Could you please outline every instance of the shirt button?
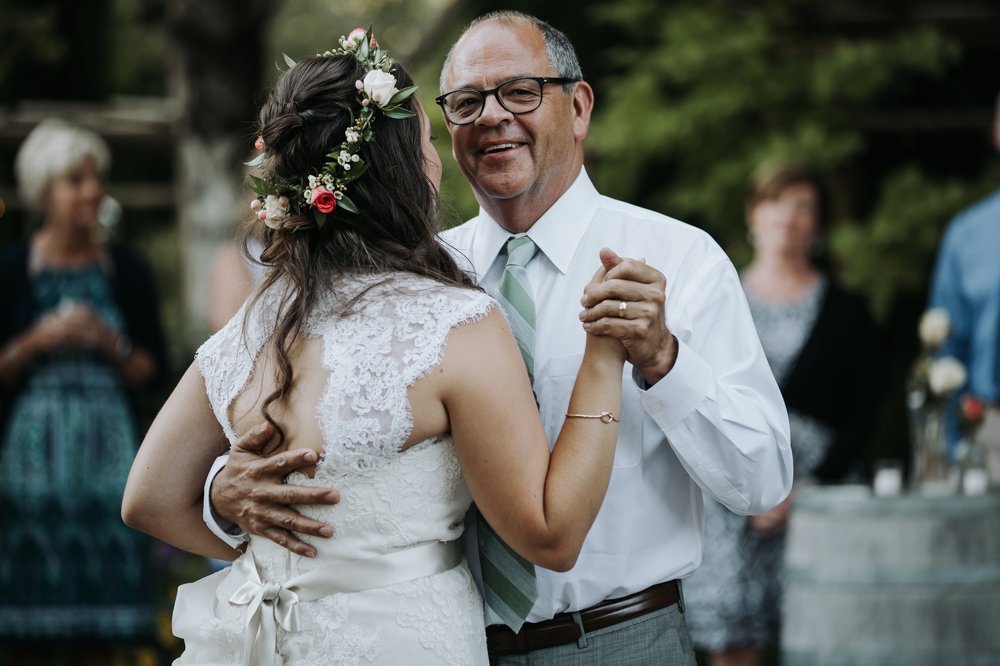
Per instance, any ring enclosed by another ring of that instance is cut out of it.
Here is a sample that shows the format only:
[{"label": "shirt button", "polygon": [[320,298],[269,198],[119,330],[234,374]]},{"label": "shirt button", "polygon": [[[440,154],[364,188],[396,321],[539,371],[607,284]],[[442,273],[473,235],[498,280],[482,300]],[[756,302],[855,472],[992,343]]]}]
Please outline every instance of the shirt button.
[{"label": "shirt button", "polygon": [[663,408],[662,404],[655,404],[650,407],[650,411],[653,413],[657,413],[661,412]]}]

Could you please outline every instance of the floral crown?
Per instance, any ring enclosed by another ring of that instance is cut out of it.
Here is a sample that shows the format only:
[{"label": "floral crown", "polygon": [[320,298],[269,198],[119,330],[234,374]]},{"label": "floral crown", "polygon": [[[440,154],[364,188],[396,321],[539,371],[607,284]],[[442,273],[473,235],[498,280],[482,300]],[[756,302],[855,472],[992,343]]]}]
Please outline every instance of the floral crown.
[{"label": "floral crown", "polygon": [[[311,209],[318,228],[324,227],[327,216],[338,207],[355,214],[359,210],[346,194],[347,185],[365,172],[369,166],[358,154],[363,144],[373,142],[375,138],[373,127],[376,109],[389,118],[400,119],[417,115],[397,105],[416,92],[417,85],[397,90],[391,69],[396,63],[378,45],[369,26],[368,30],[358,28],[339,40],[340,48],[317,55],[324,57],[352,55],[363,64],[366,70],[365,78],[355,81],[361,110],[356,118],[351,110],[352,123],[345,131],[345,140],[328,155],[329,160],[319,172],[308,175],[307,182],[294,183],[275,178],[260,178],[250,174],[250,188],[258,195],[251,203],[251,207],[270,229],[280,229],[290,214],[304,215],[307,209]],[[259,136],[254,145],[261,154],[246,166],[258,166],[267,159],[267,148]],[[283,53],[286,62],[291,69],[296,62]]]}]

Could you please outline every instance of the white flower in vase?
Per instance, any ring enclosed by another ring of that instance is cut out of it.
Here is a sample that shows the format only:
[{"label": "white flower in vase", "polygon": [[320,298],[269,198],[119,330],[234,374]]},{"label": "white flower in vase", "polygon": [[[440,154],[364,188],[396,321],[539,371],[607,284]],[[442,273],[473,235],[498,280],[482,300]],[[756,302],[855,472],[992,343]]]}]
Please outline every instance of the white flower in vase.
[{"label": "white flower in vase", "polygon": [[941,346],[949,336],[951,332],[951,327],[950,318],[947,310],[943,308],[935,308],[929,310],[924,313],[920,321],[918,330],[920,339],[924,346],[930,348],[935,349]]},{"label": "white flower in vase", "polygon": [[967,380],[967,372],[965,366],[957,359],[949,356],[938,359],[931,362],[928,373],[928,381],[931,391],[938,396],[944,396],[956,390],[965,384]]}]

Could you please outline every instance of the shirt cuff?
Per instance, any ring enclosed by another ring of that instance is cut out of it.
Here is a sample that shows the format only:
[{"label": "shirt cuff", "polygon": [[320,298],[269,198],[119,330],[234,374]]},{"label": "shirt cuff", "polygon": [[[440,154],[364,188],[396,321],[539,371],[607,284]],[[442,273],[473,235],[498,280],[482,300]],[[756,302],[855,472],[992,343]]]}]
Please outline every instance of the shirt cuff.
[{"label": "shirt cuff", "polygon": [[647,414],[649,414],[661,429],[665,431],[688,417],[709,394],[714,376],[711,366],[679,338],[677,356],[673,368],[655,385],[649,386],[638,371],[633,368],[633,379],[640,393],[640,403]]},{"label": "shirt cuff", "polygon": [[203,518],[210,531],[234,549],[249,540],[249,535],[238,526],[222,519],[214,510],[211,504],[211,487],[215,477],[224,468],[230,455],[226,453],[216,459],[209,473],[204,486],[203,507]]}]

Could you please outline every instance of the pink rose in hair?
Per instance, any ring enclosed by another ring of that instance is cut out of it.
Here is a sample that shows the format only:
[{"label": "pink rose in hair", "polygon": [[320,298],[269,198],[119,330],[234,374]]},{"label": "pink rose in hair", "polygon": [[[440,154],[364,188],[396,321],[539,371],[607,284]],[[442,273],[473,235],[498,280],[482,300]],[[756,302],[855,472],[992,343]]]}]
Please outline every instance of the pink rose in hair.
[{"label": "pink rose in hair", "polygon": [[333,211],[336,206],[336,199],[333,194],[323,186],[318,186],[313,189],[310,200],[310,204],[314,206],[321,212],[325,214]]},{"label": "pink rose in hair", "polygon": [[359,42],[363,40],[366,34],[365,29],[359,27],[351,31],[351,32],[348,36],[349,41]]}]

